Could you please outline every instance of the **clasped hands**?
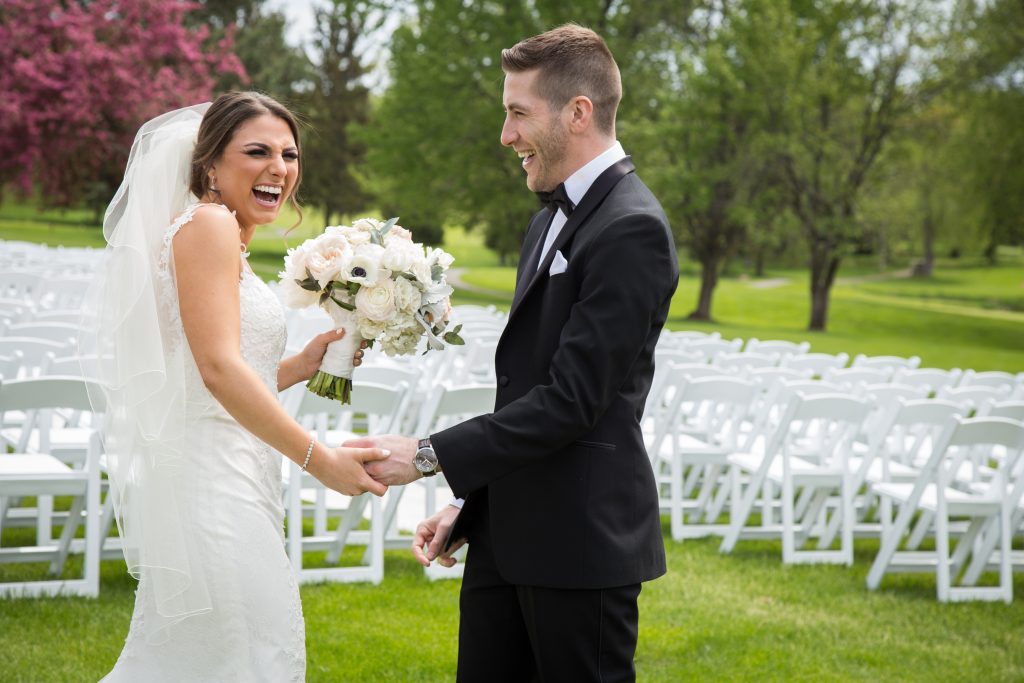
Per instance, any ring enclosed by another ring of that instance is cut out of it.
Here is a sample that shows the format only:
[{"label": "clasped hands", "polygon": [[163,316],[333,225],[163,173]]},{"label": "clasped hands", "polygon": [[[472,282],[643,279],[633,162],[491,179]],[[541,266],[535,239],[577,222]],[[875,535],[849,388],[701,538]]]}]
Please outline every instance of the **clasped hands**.
[{"label": "clasped hands", "polygon": [[[343,447],[358,448],[375,448],[389,451],[390,455],[386,458],[364,463],[364,469],[377,482],[389,486],[409,484],[423,476],[412,463],[418,447],[418,441],[414,438],[395,435],[382,435],[352,439],[342,443]],[[412,552],[419,563],[426,567],[436,558],[442,566],[451,567],[458,561],[450,555],[466,543],[465,539],[460,539],[452,543],[444,554],[441,548],[460,511],[457,507],[448,505],[431,517],[423,521],[417,526],[412,545]]]}]

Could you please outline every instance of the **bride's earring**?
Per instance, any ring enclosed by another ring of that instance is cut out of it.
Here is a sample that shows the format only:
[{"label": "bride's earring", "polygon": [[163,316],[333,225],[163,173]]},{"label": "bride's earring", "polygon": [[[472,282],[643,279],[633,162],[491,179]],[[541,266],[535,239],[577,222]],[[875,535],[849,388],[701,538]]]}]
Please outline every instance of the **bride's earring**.
[{"label": "bride's earring", "polygon": [[220,190],[216,185],[216,178],[212,173],[210,177],[210,181],[209,190],[219,194]]}]

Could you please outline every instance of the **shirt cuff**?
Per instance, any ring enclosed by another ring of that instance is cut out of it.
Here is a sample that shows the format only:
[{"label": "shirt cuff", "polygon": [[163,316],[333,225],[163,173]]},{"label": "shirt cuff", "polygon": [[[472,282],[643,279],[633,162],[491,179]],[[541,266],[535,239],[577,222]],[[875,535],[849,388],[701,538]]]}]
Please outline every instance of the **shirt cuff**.
[{"label": "shirt cuff", "polygon": [[463,507],[465,500],[462,498],[453,498],[449,503],[450,506],[453,506],[461,510]]}]

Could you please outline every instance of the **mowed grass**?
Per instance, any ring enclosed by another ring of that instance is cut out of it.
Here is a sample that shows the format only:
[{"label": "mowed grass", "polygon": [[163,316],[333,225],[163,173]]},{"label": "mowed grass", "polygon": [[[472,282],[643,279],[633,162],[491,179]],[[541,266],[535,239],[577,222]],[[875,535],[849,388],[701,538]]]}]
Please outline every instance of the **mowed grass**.
[{"label": "mowed grass", "polygon": [[[881,590],[872,594],[863,584],[878,543],[858,539],[854,567],[783,566],[777,542],[744,542],[730,555],[720,555],[714,539],[676,543],[666,534],[669,574],[643,588],[637,668],[640,681],[1024,681],[1024,575],[1015,575],[1015,603],[938,604],[933,576],[904,574],[886,577]],[[713,324],[686,320],[697,296],[696,268],[688,260],[671,311],[670,328],[716,330],[726,337],[809,340],[814,351],[922,356],[924,366],[1024,371],[1024,317],[1018,304],[1024,272],[1021,254],[1010,252],[998,269],[942,261],[934,279],[919,281],[894,278],[846,280],[834,289],[828,333],[807,333],[808,296],[806,274],[791,270],[772,271],[772,283],[725,277],[716,292]],[[443,681],[455,678],[458,581],[428,582],[406,551],[388,551],[384,581],[380,586],[333,584],[303,586],[310,681]],[[0,681],[96,681],[113,666],[127,632],[136,587],[120,561],[104,561],[100,599],[5,600],[0,603]],[[483,247],[480,234],[450,229],[445,240],[465,281],[486,292],[457,291],[455,303],[483,303],[508,309],[516,272]],[[80,215],[63,222],[8,204],[0,206],[0,237],[74,246],[103,246],[99,230],[75,224]],[[251,261],[261,277],[275,278],[284,249],[316,233],[323,221],[308,209],[302,227],[286,232],[294,220],[284,212],[278,227],[261,228],[252,245]],[[0,565],[0,581],[45,577],[45,565]],[[4,530],[3,545],[28,543],[24,530]],[[861,265],[842,275],[870,275]],[[79,558],[71,558],[67,575],[79,568]]]},{"label": "mowed grass", "polygon": [[[933,578],[921,575],[897,575],[886,579],[880,592],[870,593],[863,583],[877,544],[859,540],[855,567],[782,566],[777,542],[741,542],[732,555],[720,555],[714,539],[673,543],[666,530],[669,574],[645,586],[640,598],[641,630],[636,659],[639,680],[663,682],[696,681],[1018,681],[1024,679],[1024,608],[1019,600],[1011,605],[985,603],[941,604],[935,600]],[[383,584],[324,584],[304,586],[301,591],[306,624],[309,681],[441,681],[454,679],[458,622],[458,581],[429,582],[407,552],[388,551]],[[0,679],[11,682],[96,681],[111,668],[124,644],[136,587],[120,561],[104,561],[99,599],[60,598],[4,601],[0,606],[0,647],[5,654]],[[41,576],[44,567],[0,565],[0,581],[14,574]],[[1024,576],[1016,576],[1015,591],[1024,590]]]}]

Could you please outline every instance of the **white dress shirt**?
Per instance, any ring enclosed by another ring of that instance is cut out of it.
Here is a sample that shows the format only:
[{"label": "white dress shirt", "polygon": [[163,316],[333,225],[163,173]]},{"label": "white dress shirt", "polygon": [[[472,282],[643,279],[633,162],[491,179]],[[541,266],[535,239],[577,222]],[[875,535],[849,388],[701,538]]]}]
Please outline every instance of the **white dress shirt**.
[{"label": "white dress shirt", "polygon": [[[595,180],[608,168],[626,156],[620,143],[616,141],[613,145],[572,174],[564,182],[566,193],[574,206],[578,205]],[[548,251],[569,218],[559,209],[555,214],[548,229],[538,264],[538,270]]]}]

